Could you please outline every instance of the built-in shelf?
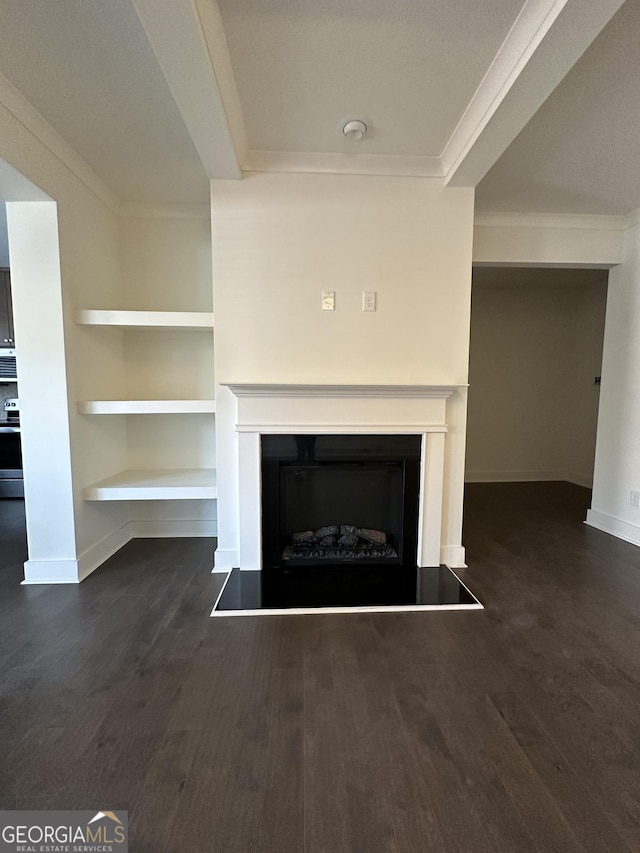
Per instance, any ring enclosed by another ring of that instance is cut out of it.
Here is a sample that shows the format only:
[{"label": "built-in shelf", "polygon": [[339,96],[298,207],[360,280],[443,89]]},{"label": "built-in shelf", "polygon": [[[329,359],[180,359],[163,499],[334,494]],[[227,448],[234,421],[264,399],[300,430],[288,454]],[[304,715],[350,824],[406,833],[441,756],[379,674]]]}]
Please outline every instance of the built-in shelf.
[{"label": "built-in shelf", "polygon": [[155,328],[176,329],[209,330],[213,328],[213,313],[207,312],[176,312],[154,311],[102,310],[76,310],[75,315],[75,323],[82,325],[105,326],[124,328]]},{"label": "built-in shelf", "polygon": [[170,414],[185,413],[208,414],[215,412],[215,400],[102,400],[80,401],[77,404],[79,414]]},{"label": "built-in shelf", "polygon": [[89,486],[83,490],[83,499],[91,501],[216,499],[217,494],[215,469],[160,469],[158,470],[126,470]]},{"label": "built-in shelf", "polygon": [[[168,468],[153,470],[126,470],[83,488],[83,498],[88,501],[173,500],[215,500],[217,496],[215,468],[188,469]],[[213,332],[214,314],[210,312],[141,311],[137,310],[100,310],[84,309],[75,311],[74,320],[79,325],[97,327],[110,327],[117,330],[181,330],[185,332]],[[77,409],[80,414],[93,415],[114,415],[215,414],[215,401],[211,399],[101,399],[77,401]],[[198,336],[180,341],[199,346],[204,339]],[[131,342],[139,346],[141,342],[155,339],[132,336]],[[167,454],[167,463],[171,464],[171,453]],[[158,371],[162,371],[162,364],[158,364]]]}]

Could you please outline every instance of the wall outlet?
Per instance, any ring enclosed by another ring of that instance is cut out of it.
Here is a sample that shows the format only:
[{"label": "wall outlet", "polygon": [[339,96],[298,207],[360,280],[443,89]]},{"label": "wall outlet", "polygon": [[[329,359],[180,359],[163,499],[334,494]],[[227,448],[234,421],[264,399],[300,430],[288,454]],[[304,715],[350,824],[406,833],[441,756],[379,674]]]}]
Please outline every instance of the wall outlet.
[{"label": "wall outlet", "polygon": [[630,505],[640,508],[640,491],[635,490],[631,490],[630,495]]},{"label": "wall outlet", "polygon": [[362,300],[362,310],[368,312],[372,312],[376,311],[376,292],[370,291],[363,291]]},{"label": "wall outlet", "polygon": [[322,291],[322,310],[327,311],[331,311],[335,310],[335,291]]}]

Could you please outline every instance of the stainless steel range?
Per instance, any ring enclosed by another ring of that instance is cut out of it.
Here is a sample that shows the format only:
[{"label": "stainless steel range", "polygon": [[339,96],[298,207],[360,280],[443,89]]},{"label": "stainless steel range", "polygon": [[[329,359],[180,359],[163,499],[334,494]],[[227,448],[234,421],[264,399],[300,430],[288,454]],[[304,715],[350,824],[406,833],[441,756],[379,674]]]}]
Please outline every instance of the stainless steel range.
[{"label": "stainless steel range", "polygon": [[6,420],[0,420],[0,498],[22,498],[24,495],[21,444],[19,399],[15,398],[10,398],[5,401],[4,408]]}]

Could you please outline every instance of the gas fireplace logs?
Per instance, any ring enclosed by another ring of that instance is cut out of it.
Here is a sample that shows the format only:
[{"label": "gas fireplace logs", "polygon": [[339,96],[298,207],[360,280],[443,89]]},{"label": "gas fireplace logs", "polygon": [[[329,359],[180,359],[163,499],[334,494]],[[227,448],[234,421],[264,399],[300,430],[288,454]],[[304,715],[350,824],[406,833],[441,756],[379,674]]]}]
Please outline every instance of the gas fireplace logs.
[{"label": "gas fireplace logs", "polygon": [[398,556],[394,548],[387,543],[386,532],[344,524],[340,525],[326,525],[314,530],[296,532],[291,535],[292,544],[286,547],[283,553],[283,560],[319,560],[392,559]]}]

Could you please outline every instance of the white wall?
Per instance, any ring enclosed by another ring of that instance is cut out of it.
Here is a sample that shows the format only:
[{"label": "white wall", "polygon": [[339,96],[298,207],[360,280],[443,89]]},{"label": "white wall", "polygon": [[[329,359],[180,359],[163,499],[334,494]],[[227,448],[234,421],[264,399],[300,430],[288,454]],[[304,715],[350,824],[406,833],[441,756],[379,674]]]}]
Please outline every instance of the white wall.
[{"label": "white wall", "polygon": [[[8,236],[6,214],[6,206],[5,202],[0,200],[0,268],[9,268]],[[0,385],[0,406],[3,406],[6,399],[19,396],[16,383],[5,383]],[[4,419],[4,412],[0,412],[0,419]]]},{"label": "white wall", "polygon": [[[246,174],[241,182],[212,182],[212,210],[216,382],[271,382],[404,384],[467,384],[473,196],[472,189],[444,189],[437,180],[327,175]],[[227,390],[218,386],[216,397],[217,412],[219,549],[215,563],[232,565],[237,547],[238,502],[235,439],[235,401]],[[461,537],[466,395],[462,389],[449,402],[443,542],[448,546],[460,546]],[[378,312],[362,313],[361,296],[364,289],[378,291]],[[336,291],[336,311],[320,311],[322,290]]]},{"label": "white wall", "polygon": [[0,268],[9,268],[9,260],[8,239],[6,215],[6,207],[4,202],[0,199]]},{"label": "white wall", "polygon": [[[122,455],[121,444],[113,438],[118,426],[104,427],[106,439],[97,453],[93,426],[76,413],[76,400],[94,368],[93,349],[74,324],[72,313],[78,301],[120,292],[120,277],[117,217],[97,192],[70,170],[53,151],[54,145],[41,143],[26,121],[15,118],[23,107],[8,109],[0,102],[1,197],[16,204],[14,224],[27,228],[19,239],[9,216],[9,243],[13,290],[24,449],[25,491],[30,558],[25,570],[28,580],[76,580],[95,566],[109,549],[109,541],[126,519],[122,506],[111,506],[100,511],[82,501],[81,490],[86,479],[101,469],[116,467]],[[22,205],[36,198],[31,213]],[[38,257],[45,263],[38,268]],[[33,310],[36,303],[44,310]]]},{"label": "white wall", "polygon": [[[10,243],[22,412],[27,520],[30,555],[25,574],[29,582],[77,581],[91,571],[129,538],[131,528],[157,533],[156,515],[167,519],[168,532],[213,532],[215,512],[212,502],[170,504],[161,509],[118,502],[84,502],[82,488],[145,458],[168,459],[167,467],[180,466],[180,459],[163,452],[178,431],[160,420],[142,432],[123,417],[97,417],[78,415],[76,401],[98,397],[117,398],[142,386],[150,397],[166,382],[152,381],[154,353],[168,352],[167,388],[186,379],[207,397],[213,389],[213,342],[197,336],[180,345],[181,356],[172,358],[168,340],[141,344],[121,333],[76,326],[72,318],[76,308],[141,308],[211,310],[211,259],[208,211],[193,216],[191,210],[151,211],[144,218],[119,218],[119,201],[16,93],[2,82],[0,98],[13,105],[9,110],[0,101],[0,196],[14,203],[14,238]],[[187,453],[212,465],[215,454],[213,418],[204,430],[201,423],[181,431]],[[128,522],[139,520],[145,524],[134,528]]]},{"label": "white wall", "polygon": [[[122,217],[120,226],[123,292],[122,307],[141,310],[212,311],[211,236],[209,210],[189,213],[180,208],[159,208],[142,214]],[[155,330],[127,330],[123,334],[125,376],[121,395],[129,399],[212,399],[215,393],[213,339],[211,331]],[[215,419],[212,415],[152,415],[126,417],[127,468],[216,468]],[[216,508],[215,501],[130,502],[129,512],[139,532],[151,535],[216,535]]]},{"label": "white wall", "polygon": [[139,215],[126,215],[121,218],[120,233],[122,252],[122,307],[131,310],[150,308],[169,311],[212,311],[210,218],[208,207],[202,211],[198,208],[190,212],[178,206],[150,208]]},{"label": "white wall", "polygon": [[611,271],[605,331],[601,399],[596,449],[595,478],[592,505],[587,521],[594,526],[640,545],[640,508],[630,505],[630,490],[640,490],[640,351],[640,224],[625,231],[623,263]]},{"label": "white wall", "polygon": [[592,481],[599,388],[593,383],[601,368],[606,291],[606,274],[599,271],[510,270],[476,270],[472,304],[466,479],[470,481],[567,480],[590,486]]}]

